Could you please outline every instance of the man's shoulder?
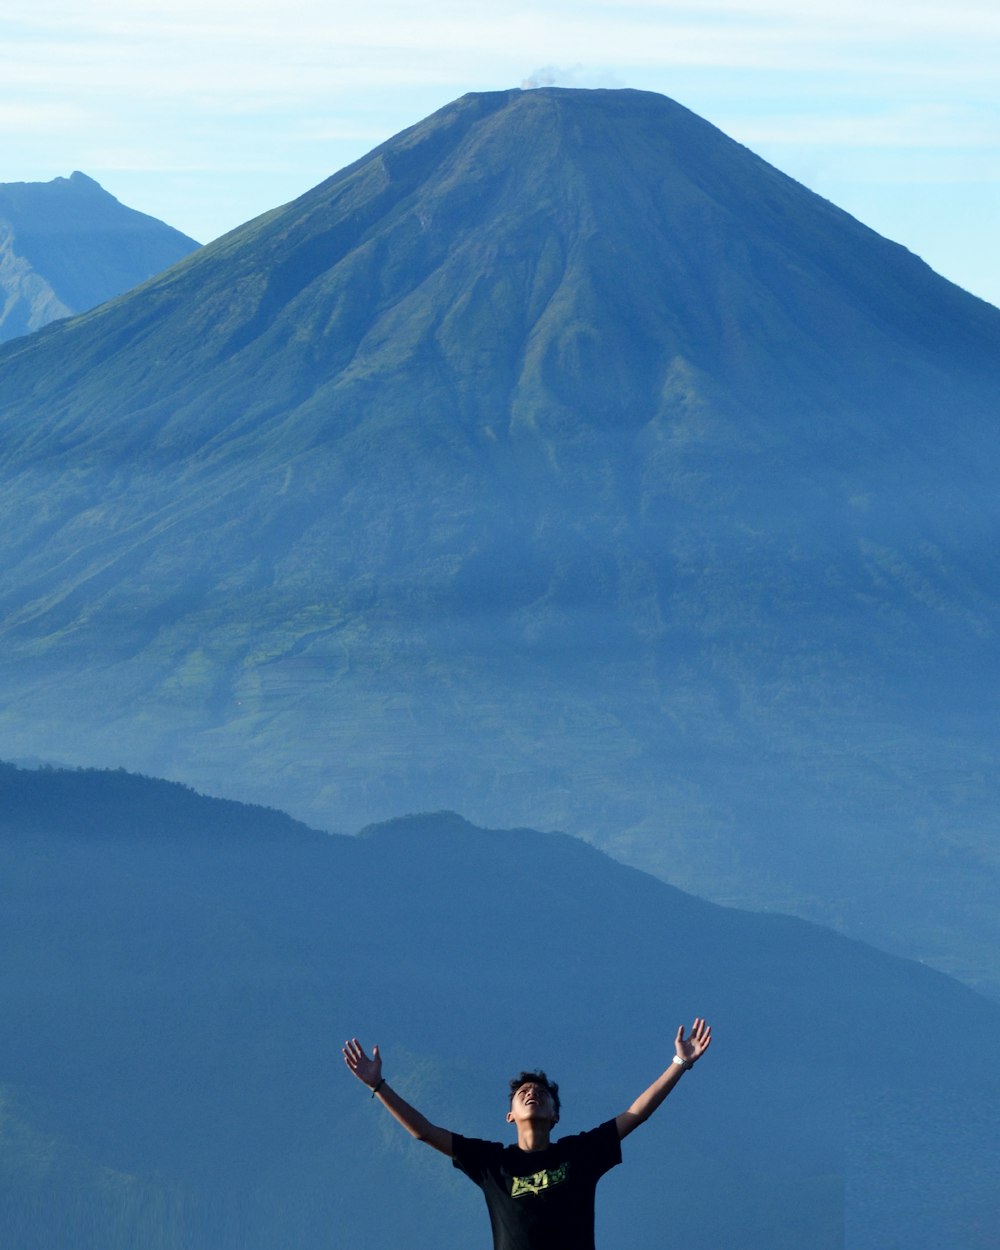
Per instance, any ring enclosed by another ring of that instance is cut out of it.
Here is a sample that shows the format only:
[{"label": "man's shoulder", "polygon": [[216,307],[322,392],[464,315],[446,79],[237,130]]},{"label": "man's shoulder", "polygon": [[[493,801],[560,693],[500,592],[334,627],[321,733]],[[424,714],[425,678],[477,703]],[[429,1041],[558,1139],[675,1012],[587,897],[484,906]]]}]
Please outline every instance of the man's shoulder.
[{"label": "man's shoulder", "polygon": [[602,1140],[613,1136],[617,1139],[617,1126],[615,1120],[611,1119],[587,1130],[559,1138],[555,1144],[559,1147],[566,1146],[572,1148],[588,1145],[593,1142]]},{"label": "man's shoulder", "polygon": [[506,1148],[502,1143],[488,1140],[465,1136],[458,1133],[452,1133],[452,1154],[453,1160],[458,1166],[462,1160],[488,1160],[502,1157]]},{"label": "man's shoulder", "polygon": [[570,1160],[579,1160],[606,1170],[621,1162],[621,1144],[616,1122],[612,1119],[586,1131],[559,1139],[557,1145],[560,1157]]},{"label": "man's shoulder", "polygon": [[475,1148],[486,1148],[503,1150],[505,1147],[503,1143],[491,1140],[467,1136],[453,1131],[453,1138],[457,1141],[467,1144]]}]

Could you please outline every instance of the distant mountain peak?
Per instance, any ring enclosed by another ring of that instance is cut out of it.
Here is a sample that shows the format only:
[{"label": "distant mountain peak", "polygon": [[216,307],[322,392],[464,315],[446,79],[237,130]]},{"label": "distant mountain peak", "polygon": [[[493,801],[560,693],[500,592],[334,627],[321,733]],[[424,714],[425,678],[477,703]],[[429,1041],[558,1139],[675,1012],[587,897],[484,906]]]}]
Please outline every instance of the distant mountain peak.
[{"label": "distant mountain peak", "polygon": [[97,181],[81,171],[73,171],[68,180],[60,179],[56,181],[68,181],[73,187],[99,191],[105,195],[110,195]]},{"label": "distant mountain peak", "polygon": [[198,243],[154,218],[124,206],[91,177],[77,170],[68,177],[58,177],[46,183],[0,183],[0,340],[17,337],[41,328],[54,319],[85,311],[136,286],[195,250]]},{"label": "distant mountain peak", "polygon": [[406,815],[368,825],[359,831],[357,837],[366,838],[386,836],[422,837],[439,836],[443,834],[474,834],[483,832],[455,811],[443,811]]}]

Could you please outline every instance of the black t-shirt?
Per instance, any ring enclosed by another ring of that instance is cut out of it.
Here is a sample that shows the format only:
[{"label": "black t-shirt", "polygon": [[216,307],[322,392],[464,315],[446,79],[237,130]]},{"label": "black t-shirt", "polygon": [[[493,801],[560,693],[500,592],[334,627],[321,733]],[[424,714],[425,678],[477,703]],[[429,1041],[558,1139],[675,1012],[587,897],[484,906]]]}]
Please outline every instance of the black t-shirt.
[{"label": "black t-shirt", "polygon": [[562,1138],[541,1151],[524,1152],[519,1147],[453,1135],[453,1164],[482,1188],[489,1210],[495,1250],[594,1250],[594,1209],[596,1184],[602,1175],[622,1161],[617,1125],[613,1119],[588,1132]]}]

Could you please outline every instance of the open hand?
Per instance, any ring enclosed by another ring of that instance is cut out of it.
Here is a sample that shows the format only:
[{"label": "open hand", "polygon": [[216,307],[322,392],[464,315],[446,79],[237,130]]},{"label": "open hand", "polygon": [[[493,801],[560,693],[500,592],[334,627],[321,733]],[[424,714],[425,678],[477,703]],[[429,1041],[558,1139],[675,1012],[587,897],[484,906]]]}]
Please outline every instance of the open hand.
[{"label": "open hand", "polygon": [[711,1028],[703,1018],[696,1018],[693,1024],[689,1038],[685,1039],[683,1026],[679,1027],[675,1040],[675,1049],[677,1056],[688,1063],[694,1063],[704,1054],[711,1042]]},{"label": "open hand", "polygon": [[382,1062],[378,1045],[374,1046],[372,1057],[367,1056],[358,1039],[354,1038],[344,1043],[343,1052],[345,1061],[354,1075],[370,1088],[374,1088],[379,1082],[381,1078]]}]

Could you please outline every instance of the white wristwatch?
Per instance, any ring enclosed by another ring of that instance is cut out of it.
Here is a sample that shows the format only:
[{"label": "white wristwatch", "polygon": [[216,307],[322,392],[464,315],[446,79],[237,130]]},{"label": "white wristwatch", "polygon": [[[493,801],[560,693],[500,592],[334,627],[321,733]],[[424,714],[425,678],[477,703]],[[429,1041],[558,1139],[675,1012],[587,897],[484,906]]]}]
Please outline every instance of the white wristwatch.
[{"label": "white wristwatch", "polygon": [[680,1066],[686,1070],[690,1070],[693,1066],[693,1062],[685,1059],[680,1056],[675,1054],[673,1058],[672,1062]]}]

